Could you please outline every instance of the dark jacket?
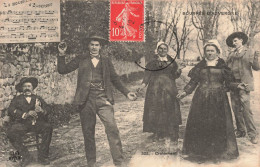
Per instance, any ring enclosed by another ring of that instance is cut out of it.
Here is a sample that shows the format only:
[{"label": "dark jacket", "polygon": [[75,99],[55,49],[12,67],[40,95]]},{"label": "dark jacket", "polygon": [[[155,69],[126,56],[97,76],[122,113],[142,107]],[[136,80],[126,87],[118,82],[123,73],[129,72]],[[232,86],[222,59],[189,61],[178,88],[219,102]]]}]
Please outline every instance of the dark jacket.
[{"label": "dark jacket", "polygon": [[233,63],[234,58],[237,57],[240,59],[239,64],[239,71],[241,78],[241,82],[242,82],[249,85],[249,91],[253,91],[254,89],[254,80],[252,72],[252,69],[258,71],[260,68],[257,54],[255,57],[253,54],[249,49],[244,47],[242,51],[237,55],[236,54],[234,51],[230,53],[228,57],[227,62],[228,67],[232,69]]},{"label": "dark jacket", "polygon": [[[66,65],[65,61],[65,57],[63,56],[58,56],[58,72],[61,74],[66,74],[78,69],[78,75],[76,93],[75,92],[74,102],[76,105],[80,105],[84,104],[87,100],[88,95],[90,87],[91,80],[92,78],[91,59],[89,53],[85,54],[87,55],[81,55],[76,57],[68,63]],[[108,99],[107,100],[112,104],[114,104],[113,93],[113,89],[112,85],[126,96],[129,92],[129,90],[128,89],[124,87],[115,71],[114,67],[110,59],[106,57],[101,55],[100,60],[102,61],[103,79],[105,91],[106,94]]]},{"label": "dark jacket", "polygon": [[[196,66],[191,69],[188,75],[191,78],[188,84],[184,87],[184,91],[188,94],[191,94],[195,89],[198,85],[203,90],[212,89],[224,86],[225,90],[228,91],[237,87],[239,83],[236,83],[234,77],[230,68],[228,68],[224,60],[220,58],[219,58],[217,63],[215,67],[207,67],[207,64],[205,59],[199,62]],[[215,73],[216,74],[211,74],[211,71]],[[209,70],[211,69],[216,69],[214,70]],[[219,73],[219,75],[215,75],[218,73]],[[217,72],[218,70],[219,68],[219,72]]]},{"label": "dark jacket", "polygon": [[[21,95],[16,96],[11,102],[8,109],[8,115],[10,116],[11,120],[12,121],[24,123],[25,123],[31,120],[29,119],[31,118],[23,119],[22,116],[24,113],[28,113],[31,110],[35,110],[35,106],[36,100],[37,98],[39,100],[41,104],[41,108],[45,111],[47,111],[47,115],[51,110],[51,109],[49,105],[39,96],[32,94],[31,101],[30,103],[27,102],[24,95],[21,94]],[[37,113],[38,115],[37,121],[38,119],[42,120],[46,120],[46,115],[45,115],[42,113]]]}]

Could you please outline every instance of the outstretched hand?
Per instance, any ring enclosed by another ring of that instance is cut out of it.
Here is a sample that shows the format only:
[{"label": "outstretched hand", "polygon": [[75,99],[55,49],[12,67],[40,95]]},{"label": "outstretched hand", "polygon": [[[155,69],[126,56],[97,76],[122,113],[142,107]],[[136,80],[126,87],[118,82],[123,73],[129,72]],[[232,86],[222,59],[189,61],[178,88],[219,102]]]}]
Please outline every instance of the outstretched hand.
[{"label": "outstretched hand", "polygon": [[127,98],[132,101],[136,100],[137,99],[137,95],[133,92],[129,92],[127,95]]},{"label": "outstretched hand", "polygon": [[184,91],[183,91],[179,93],[178,93],[176,97],[176,98],[181,99],[187,95],[188,94]]}]

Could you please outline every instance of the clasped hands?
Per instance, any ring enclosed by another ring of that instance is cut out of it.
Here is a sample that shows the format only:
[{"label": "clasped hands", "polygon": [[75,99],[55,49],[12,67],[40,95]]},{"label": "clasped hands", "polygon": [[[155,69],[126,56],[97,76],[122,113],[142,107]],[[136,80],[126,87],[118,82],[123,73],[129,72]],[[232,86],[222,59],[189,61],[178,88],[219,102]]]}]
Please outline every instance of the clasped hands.
[{"label": "clasped hands", "polygon": [[243,83],[239,83],[237,87],[239,89],[243,90],[247,90],[248,88],[248,84]]},{"label": "clasped hands", "polygon": [[38,118],[38,114],[36,113],[41,113],[46,114],[46,110],[45,112],[41,107],[41,104],[39,100],[37,99],[36,98],[35,109],[36,110],[31,110],[27,113],[25,113],[24,118],[25,119],[29,117],[33,117],[31,118],[36,119]]}]

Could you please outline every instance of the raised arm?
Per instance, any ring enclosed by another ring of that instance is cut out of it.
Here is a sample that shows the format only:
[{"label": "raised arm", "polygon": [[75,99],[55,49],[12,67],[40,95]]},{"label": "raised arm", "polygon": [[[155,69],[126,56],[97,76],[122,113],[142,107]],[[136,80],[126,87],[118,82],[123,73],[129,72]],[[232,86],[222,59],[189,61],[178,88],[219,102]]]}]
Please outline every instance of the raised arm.
[{"label": "raised arm", "polygon": [[67,74],[75,70],[79,67],[79,61],[80,63],[79,57],[77,57],[69,62],[69,63],[66,64],[65,61],[65,54],[67,47],[67,46],[65,42],[61,42],[58,46],[59,53],[57,61],[58,73],[63,74]]},{"label": "raised arm", "polygon": [[77,57],[72,60],[68,63],[66,65],[65,60],[65,56],[58,56],[58,60],[57,58],[58,62],[57,60],[58,73],[63,74],[67,74],[71,72],[76,70],[79,66],[79,58]]}]

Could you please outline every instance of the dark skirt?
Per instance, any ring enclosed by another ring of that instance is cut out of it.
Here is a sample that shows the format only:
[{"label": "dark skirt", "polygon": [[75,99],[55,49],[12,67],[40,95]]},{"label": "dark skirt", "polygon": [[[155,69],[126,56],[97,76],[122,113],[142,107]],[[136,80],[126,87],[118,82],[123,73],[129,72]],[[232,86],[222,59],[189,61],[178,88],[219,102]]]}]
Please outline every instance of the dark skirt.
[{"label": "dark skirt", "polygon": [[231,110],[229,104],[227,95],[223,88],[216,89],[212,90],[206,89],[202,89],[199,87],[196,91],[192,100],[190,111],[187,122],[184,139],[183,149],[183,153],[189,155],[193,155],[211,158],[232,159],[239,156],[236,139],[234,132]]},{"label": "dark skirt", "polygon": [[178,138],[178,129],[181,122],[181,116],[179,103],[176,98],[177,92],[176,84],[174,80],[170,78],[166,75],[162,76],[153,77],[149,84],[147,89],[144,108],[143,123],[143,132],[151,132],[158,135],[162,137],[171,137]]}]

